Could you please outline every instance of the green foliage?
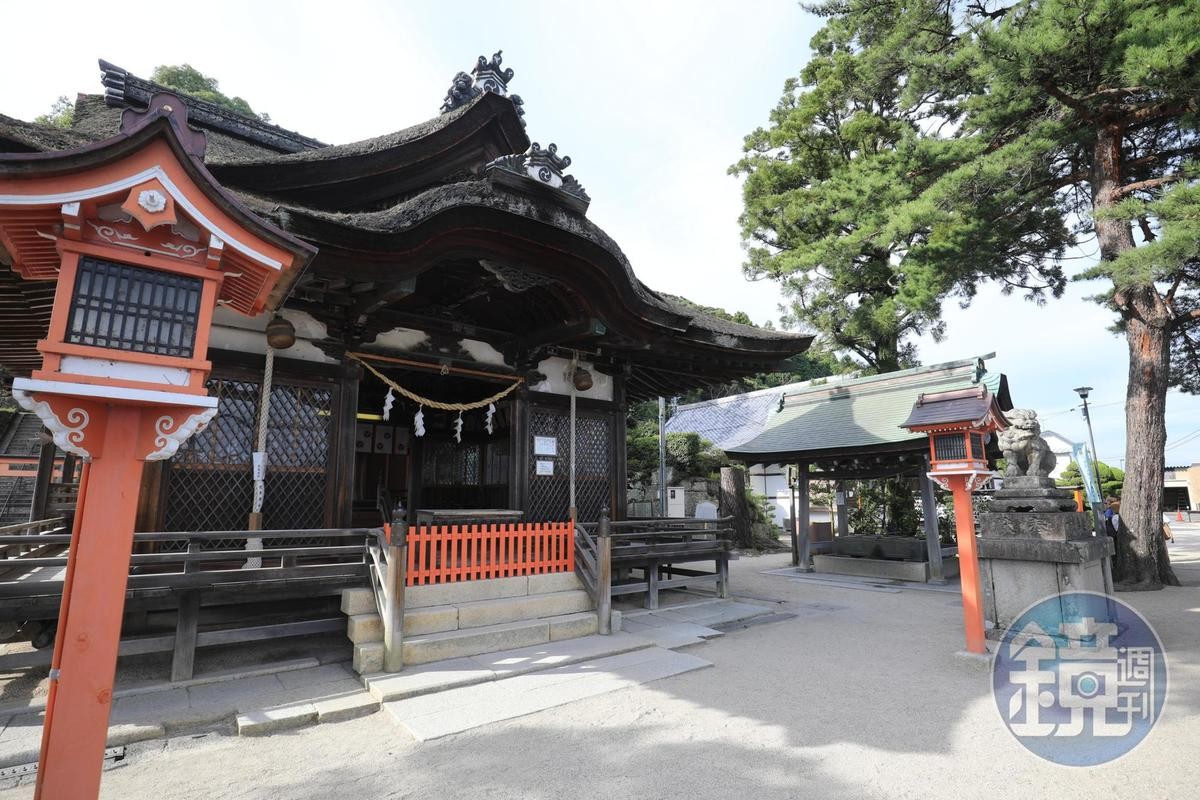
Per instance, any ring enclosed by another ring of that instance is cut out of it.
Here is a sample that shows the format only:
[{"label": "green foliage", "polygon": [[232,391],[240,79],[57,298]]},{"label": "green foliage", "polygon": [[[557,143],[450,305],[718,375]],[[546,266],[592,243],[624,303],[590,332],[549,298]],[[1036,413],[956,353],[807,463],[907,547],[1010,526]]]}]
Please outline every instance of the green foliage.
[{"label": "green foliage", "polygon": [[[720,468],[728,463],[725,454],[711,443],[694,433],[668,433],[666,439],[666,463],[677,480],[714,477]],[[636,480],[651,481],[656,477],[659,464],[658,455],[658,430],[656,421],[640,423],[627,433],[627,459],[629,476]]]},{"label": "green foliage", "polygon": [[74,115],[74,104],[66,95],[58,97],[51,107],[49,112],[35,117],[34,122],[39,124],[62,128],[70,128],[72,124]]},{"label": "green foliage", "polygon": [[854,494],[849,507],[849,525],[856,534],[896,534],[910,536],[922,534],[921,518],[914,481],[910,478],[889,478],[881,480],[860,481],[848,483]]},{"label": "green foliage", "polygon": [[219,90],[219,80],[205,75],[187,63],[180,65],[161,65],[155,68],[151,76],[151,80],[161,85],[218,105],[244,115],[269,122],[269,115],[256,113],[247,101],[238,96],[230,97]]},{"label": "green foliage", "polygon": [[[1112,467],[1100,461],[1097,465],[1101,486],[1101,496],[1106,497],[1121,497],[1124,480],[1124,470]],[[1083,481],[1079,466],[1076,461],[1071,461],[1056,481],[1058,486],[1082,486]]]},{"label": "green foliage", "polygon": [[[812,40],[813,56],[798,78],[789,80],[768,126],[746,136],[743,157],[730,171],[745,175],[743,237],[752,244],[745,270],[750,277],[778,279],[793,300],[793,317],[814,327],[837,353],[849,353],[877,372],[892,371],[916,363],[912,338],[925,333],[941,336],[941,302],[952,295],[967,304],[982,280],[1001,280],[1007,290],[1022,288],[1033,298],[1062,293],[1065,279],[1057,265],[988,245],[1011,235],[1037,237],[1038,227],[1029,220],[1016,225],[991,212],[997,201],[979,196],[977,210],[948,212],[936,203],[918,202],[927,189],[971,160],[985,145],[951,136],[961,112],[954,99],[913,80],[913,65],[923,65],[938,52],[942,61],[959,59],[959,44],[944,33],[952,23],[946,3],[932,0],[902,4],[839,0],[815,6],[830,21]],[[1061,255],[1064,237],[1038,238],[1038,255]]]}]

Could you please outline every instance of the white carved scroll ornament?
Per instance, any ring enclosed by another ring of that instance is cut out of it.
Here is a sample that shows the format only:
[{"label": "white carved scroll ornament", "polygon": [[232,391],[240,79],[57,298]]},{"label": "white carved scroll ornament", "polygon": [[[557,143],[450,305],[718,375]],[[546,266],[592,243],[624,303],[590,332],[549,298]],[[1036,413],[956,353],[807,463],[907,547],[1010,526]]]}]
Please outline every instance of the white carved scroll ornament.
[{"label": "white carved scroll ornament", "polygon": [[65,422],[60,419],[48,402],[35,399],[34,396],[22,390],[13,388],[12,395],[20,406],[38,416],[50,433],[56,445],[65,452],[73,453],[87,462],[91,462],[91,455],[83,446],[85,435],[85,430],[91,421],[88,412],[82,408],[74,407],[67,410]]},{"label": "white carved scroll ornament", "polygon": [[174,456],[181,444],[193,435],[204,429],[208,423],[217,413],[218,408],[207,408],[191,414],[180,424],[172,429],[175,424],[175,418],[169,414],[158,417],[154,424],[154,450],[144,458],[148,461],[166,460]]}]

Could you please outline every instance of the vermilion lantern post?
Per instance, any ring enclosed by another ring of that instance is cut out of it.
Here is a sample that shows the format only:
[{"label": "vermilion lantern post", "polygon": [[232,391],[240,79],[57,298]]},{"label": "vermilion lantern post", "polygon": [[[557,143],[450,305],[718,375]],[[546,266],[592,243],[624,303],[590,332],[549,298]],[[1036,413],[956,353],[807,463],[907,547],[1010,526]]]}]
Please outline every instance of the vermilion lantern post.
[{"label": "vermilion lantern post", "polygon": [[982,588],[980,577],[972,497],[972,493],[995,474],[988,467],[986,446],[992,433],[1006,428],[1008,423],[990,392],[983,385],[968,389],[920,395],[903,427],[915,432],[924,432],[929,436],[931,465],[929,477],[953,494],[967,652],[986,655]]},{"label": "vermilion lantern post", "polygon": [[47,336],[37,343],[43,367],[13,382],[13,398],[40,418],[58,446],[85,461],[59,616],[35,797],[55,800],[98,796],[143,462],[170,458],[182,443],[216,416],[218,403],[206,391],[208,337],[217,304],[254,316],[272,309],[314,250],[254,216],[217,186],[203,165],[204,136],[186,125],[186,106],[174,95],[154,95],[146,112],[126,111],[118,137],[67,152],[0,155],[0,243],[11,256],[14,271],[24,279],[57,281]]}]

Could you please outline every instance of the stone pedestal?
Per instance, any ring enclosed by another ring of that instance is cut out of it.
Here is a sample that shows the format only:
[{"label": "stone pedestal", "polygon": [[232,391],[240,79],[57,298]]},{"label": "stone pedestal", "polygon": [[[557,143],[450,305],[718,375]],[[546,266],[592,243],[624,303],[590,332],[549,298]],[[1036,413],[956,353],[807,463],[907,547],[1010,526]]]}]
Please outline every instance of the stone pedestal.
[{"label": "stone pedestal", "polygon": [[1082,591],[1112,594],[1110,559],[1114,547],[1108,537],[1096,538],[1085,513],[1075,511],[1075,502],[1068,493],[1056,488],[1051,478],[1031,477],[1007,477],[1003,489],[995,493],[990,511],[980,516],[979,553],[981,576],[984,586],[985,618],[993,624],[988,636],[999,638],[1023,610],[1048,596],[1067,592]]}]

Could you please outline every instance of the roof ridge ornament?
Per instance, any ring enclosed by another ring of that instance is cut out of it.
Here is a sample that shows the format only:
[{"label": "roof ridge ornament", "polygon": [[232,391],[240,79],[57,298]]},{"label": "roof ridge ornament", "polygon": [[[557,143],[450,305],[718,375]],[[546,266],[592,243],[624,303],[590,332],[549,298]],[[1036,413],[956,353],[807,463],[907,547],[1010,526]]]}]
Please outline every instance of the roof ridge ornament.
[{"label": "roof ridge ornament", "polygon": [[184,149],[191,156],[203,160],[206,151],[207,137],[204,132],[191,127],[188,122],[189,110],[184,101],[177,95],[165,92],[158,92],[149,98],[146,110],[142,111],[132,108],[126,108],[121,114],[120,133],[128,135],[161,117],[167,119]]},{"label": "roof ridge ornament", "polygon": [[507,96],[507,84],[511,81],[515,74],[511,68],[501,68],[502,58],[502,50],[498,50],[489,61],[482,54],[478,57],[476,65],[472,70],[475,82],[484,92],[492,92]]},{"label": "roof ridge ornament", "polygon": [[535,141],[526,153],[502,156],[488,163],[483,172],[494,182],[499,181],[514,188],[528,188],[531,184],[553,190],[564,202],[567,207],[581,214],[585,214],[591,199],[577,179],[571,175],[565,175],[563,171],[573,163],[569,156],[559,156],[557,143],[551,143],[544,149]]},{"label": "roof ridge ornament", "polygon": [[470,73],[458,72],[454,77],[441,108],[441,113],[448,113],[468,104],[483,94],[490,93],[509,98],[514,105],[522,125],[525,126],[523,100],[519,95],[509,93],[508,86],[515,74],[511,68],[502,68],[502,50],[497,50],[489,60],[486,56],[480,55]]},{"label": "roof ridge ornament", "polygon": [[[208,101],[179,92],[180,103],[187,107],[196,123],[248,141],[259,143],[269,148],[289,153],[326,147],[324,143],[274,124],[232,110]],[[173,90],[154,82],[136,76],[110,62],[99,59],[105,104],[110,107],[137,109],[146,106],[154,95]]]}]

